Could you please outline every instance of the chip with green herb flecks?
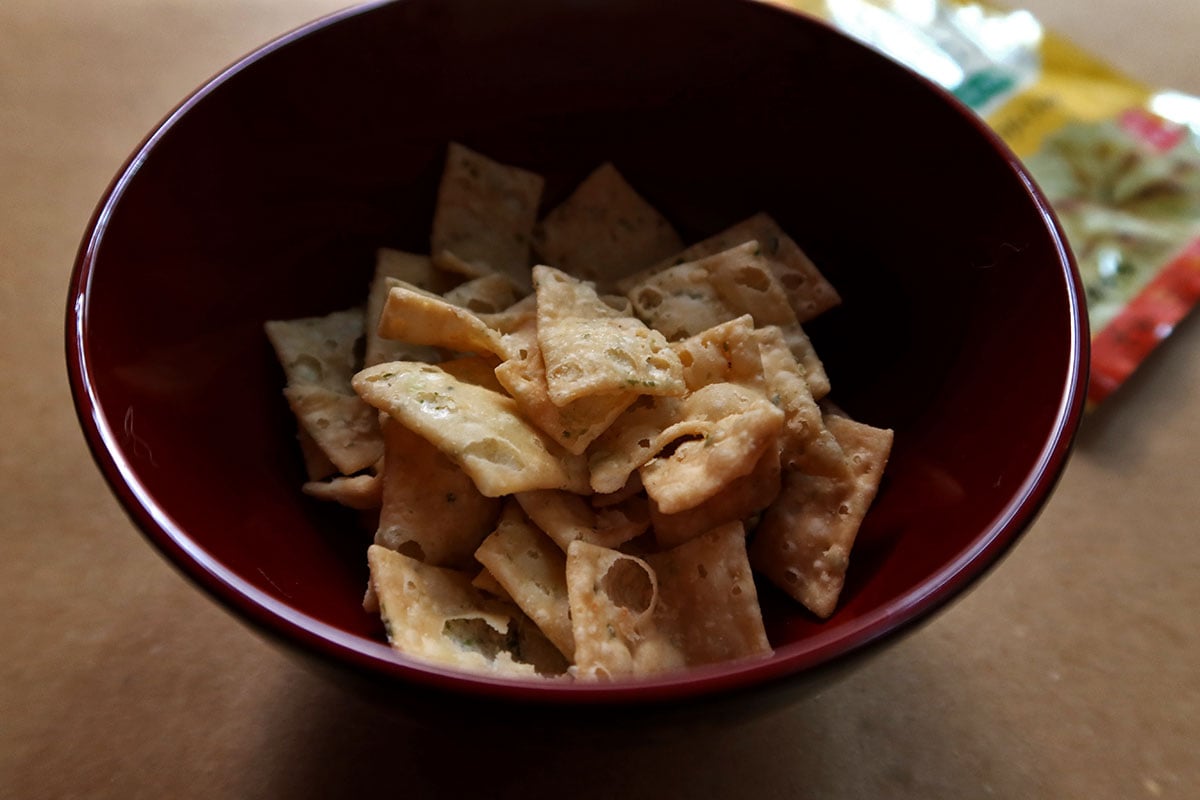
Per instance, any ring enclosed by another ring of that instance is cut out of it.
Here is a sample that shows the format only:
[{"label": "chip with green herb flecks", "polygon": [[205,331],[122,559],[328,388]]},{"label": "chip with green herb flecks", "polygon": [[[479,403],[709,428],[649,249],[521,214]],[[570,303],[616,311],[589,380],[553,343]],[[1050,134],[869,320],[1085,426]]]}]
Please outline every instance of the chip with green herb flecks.
[{"label": "chip with green herb flecks", "polygon": [[532,271],[537,297],[537,338],[545,365],[548,390],[551,401],[560,406],[583,397],[622,391],[651,395],[680,395],[685,391],[679,358],[660,333],[605,303],[591,286],[551,267],[538,266]]},{"label": "chip with green herb flecks", "polygon": [[588,484],[585,460],[565,452],[521,416],[514,400],[491,390],[459,379],[435,365],[395,362],[369,368],[355,375],[353,385],[363,399],[431,442],[470,476],[484,496],[497,497],[521,491],[551,488],[586,492]]}]

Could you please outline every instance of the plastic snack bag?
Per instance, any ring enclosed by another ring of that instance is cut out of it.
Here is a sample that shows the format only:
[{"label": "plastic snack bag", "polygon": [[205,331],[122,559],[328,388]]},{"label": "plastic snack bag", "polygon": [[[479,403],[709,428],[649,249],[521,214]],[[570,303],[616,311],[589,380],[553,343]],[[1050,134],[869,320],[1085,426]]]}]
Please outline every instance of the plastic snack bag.
[{"label": "plastic snack bag", "polygon": [[1055,209],[1074,252],[1084,281],[1092,339],[1092,358],[1088,405],[1100,403],[1127,379],[1153,349],[1200,299],[1200,98],[1144,86],[1045,29],[1030,12],[962,0],[772,0],[780,4],[815,15],[938,83],[983,117],[1025,163]]}]

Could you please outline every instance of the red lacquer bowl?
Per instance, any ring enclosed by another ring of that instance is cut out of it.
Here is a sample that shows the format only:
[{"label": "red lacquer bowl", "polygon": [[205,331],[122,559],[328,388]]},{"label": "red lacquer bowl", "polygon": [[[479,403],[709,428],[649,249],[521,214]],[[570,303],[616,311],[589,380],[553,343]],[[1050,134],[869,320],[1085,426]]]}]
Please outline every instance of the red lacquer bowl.
[{"label": "red lacquer bowl", "polygon": [[[766,688],[801,688],[914,626],[966,590],[1015,543],[1047,498],[1065,462],[1081,413],[1088,339],[1077,272],[1051,211],[1013,155],[978,121],[940,90],[818,22],[757,3],[527,0],[519,4],[413,0],[346,11],[285,36],[243,60],[189,97],[138,149],[103,198],[82,244],[70,288],[67,328],[68,370],[81,424],[101,471],[147,539],[194,583],[250,625],[373,692],[434,699],[517,700],[543,709],[691,705],[702,698],[778,697]],[[693,241],[764,209],[798,240],[842,293],[845,303],[809,326],[842,407],[863,421],[895,429],[895,448],[882,489],[859,537],[840,608],[829,621],[818,621],[767,587],[761,590],[775,656],[632,683],[521,684],[433,668],[399,657],[384,644],[380,623],[361,609],[367,540],[352,517],[303,497],[301,464],[263,320],[327,313],[362,301],[378,245],[425,252],[444,149],[450,140],[547,175],[546,207],[556,204],[592,167],[609,159]]]}]

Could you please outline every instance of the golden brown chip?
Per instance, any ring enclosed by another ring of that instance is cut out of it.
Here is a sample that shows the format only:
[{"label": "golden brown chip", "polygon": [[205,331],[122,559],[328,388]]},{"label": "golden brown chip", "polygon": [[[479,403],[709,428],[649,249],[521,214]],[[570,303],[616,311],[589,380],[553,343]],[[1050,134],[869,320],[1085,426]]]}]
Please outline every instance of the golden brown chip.
[{"label": "golden brown chip", "polygon": [[674,547],[713,528],[732,522],[745,520],[767,508],[777,498],[781,485],[780,451],[778,447],[767,447],[750,473],[734,480],[725,486],[716,494],[693,508],[674,514],[663,514],[654,503],[650,507],[651,526],[658,545],[663,548]]},{"label": "golden brown chip", "polygon": [[797,321],[783,288],[754,243],[750,242],[703,258],[671,267],[641,280],[627,292],[636,314],[648,324],[672,340],[685,338],[744,314],[750,314],[757,325],[796,325]]},{"label": "golden brown chip", "polygon": [[443,666],[502,675],[532,677],[537,674],[534,665],[517,661],[516,609],[500,600],[485,595],[471,585],[470,577],[464,573],[428,565],[404,555],[373,544],[368,550],[371,581],[390,643],[395,650],[414,659]]},{"label": "golden brown chip", "polygon": [[751,242],[707,256],[692,263],[703,266],[722,299],[735,314],[751,314],[758,326],[797,324],[797,318],[787,298],[786,292],[772,270],[769,261],[763,257],[756,243]]},{"label": "golden brown chip", "polygon": [[679,358],[660,333],[652,330],[636,318],[625,316],[601,300],[592,287],[554,268],[539,265],[532,271],[537,297],[537,336],[545,366],[549,395],[554,404],[561,406],[587,396],[631,391],[651,395],[680,395],[685,391]]},{"label": "golden brown chip", "polygon": [[468,475],[427,440],[390,418],[385,418],[382,425],[386,448],[382,479],[380,521],[374,540],[376,544],[398,551],[431,565],[461,568],[472,566],[474,550],[492,530],[501,510],[501,501],[482,495]]},{"label": "golden brown chip", "polygon": [[472,580],[472,585],[478,589],[488,594],[511,603],[512,599],[504,588],[486,568],[482,568],[479,572]]},{"label": "golden brown chip", "polygon": [[741,522],[730,522],[692,539],[674,549],[645,557],[657,576],[659,593],[654,615],[658,630],[668,632],[670,639],[683,653],[687,667],[745,658],[766,656],[771,652],[746,551],[745,533]]},{"label": "golden brown chip", "polygon": [[469,310],[477,315],[496,314],[509,308],[519,300],[518,289],[505,274],[495,273],[468,281],[444,293],[443,297],[447,302]]},{"label": "golden brown chip", "polygon": [[339,476],[327,481],[311,481],[303,484],[302,491],[313,498],[324,501],[335,502],[353,509],[364,510],[380,507],[382,500],[382,477],[376,474],[349,476]]},{"label": "golden brown chip", "polygon": [[654,457],[669,440],[663,434],[684,415],[682,397],[646,397],[641,398],[616,419],[593,443],[585,454],[590,475],[590,486],[595,493],[603,495],[619,491],[628,484],[637,469]]},{"label": "golden brown chip", "polygon": [[451,351],[493,354],[503,358],[505,352],[500,333],[487,325],[473,312],[411,286],[395,284],[389,291],[379,323],[379,336],[414,344],[443,348]]},{"label": "golden brown chip", "polygon": [[567,584],[575,646],[575,674],[582,678],[599,679],[640,676],[732,659],[763,656],[770,653],[751,571],[746,557],[744,529],[736,522],[712,530],[672,550],[640,558],[580,541],[573,542],[567,555]]},{"label": "golden brown chip", "polygon": [[529,290],[530,242],[541,198],[543,179],[537,174],[491,160],[457,143],[451,143],[448,148],[445,166],[439,188],[431,236],[431,251],[434,263],[441,268],[473,278],[497,272],[505,275],[523,289]]},{"label": "golden brown chip", "polygon": [[506,309],[493,313],[479,313],[479,317],[485,324],[503,334],[508,334],[529,324],[536,319],[536,295],[530,294],[522,298]]},{"label": "golden brown chip", "polygon": [[744,386],[765,390],[764,369],[759,343],[755,333],[753,318],[747,314],[717,325],[674,344],[684,368],[683,375],[688,390],[693,392],[706,385],[722,382],[736,383]]},{"label": "golden brown chip", "polygon": [[379,323],[389,290],[394,285],[411,285],[423,290],[432,292],[438,289],[437,276],[429,257],[385,248],[377,250],[375,274],[370,287],[366,308],[365,323],[366,343],[364,365],[369,366],[390,361],[423,361],[432,362],[438,360],[438,353],[434,348],[386,339],[378,334]]},{"label": "golden brown chip", "polygon": [[715,326],[741,315],[723,301],[704,266],[688,263],[662,271],[639,282],[628,293],[634,313],[651,327],[661,332],[669,341],[678,341]]},{"label": "golden brown chip", "polygon": [[430,257],[426,255],[411,253],[390,248],[379,248],[376,252],[376,277],[389,277],[416,286],[425,291],[439,293],[445,290],[448,277],[438,271],[434,266]]},{"label": "golden brown chip", "polygon": [[891,430],[875,428],[843,417],[827,416],[825,422],[848,456],[851,473],[849,480],[812,476],[796,471],[786,472],[780,497],[764,514],[751,547],[751,562],[757,570],[819,617],[828,618],[835,610],[844,582],[850,554],[861,523],[876,494],[891,447],[893,435]]},{"label": "golden brown chip", "polygon": [[660,436],[664,448],[669,442],[674,448],[667,454],[660,453],[639,468],[641,479],[648,495],[663,514],[675,514],[697,506],[717,494],[725,485],[751,472],[766,448],[777,446],[777,438],[783,424],[784,413],[760,393],[732,383],[719,383],[703,387],[683,400],[684,416]]},{"label": "golden brown chip", "polygon": [[639,396],[633,392],[619,392],[587,396],[560,406],[551,401],[546,380],[545,367],[537,341],[535,319],[530,319],[525,327],[514,331],[505,337],[505,346],[509,352],[509,358],[494,369],[494,377],[515,400],[524,416],[570,453],[580,455]]},{"label": "golden brown chip", "polygon": [[353,386],[365,400],[433,443],[470,476],[484,496],[494,497],[538,489],[566,489],[583,493],[589,489],[585,459],[565,452],[521,416],[514,400],[493,391],[458,379],[435,365],[398,362],[371,367],[355,376]]},{"label": "golden brown chip", "polygon": [[571,492],[544,490],[518,493],[515,497],[525,514],[565,552],[573,541],[580,540],[614,549],[645,532],[649,526],[648,504],[644,497],[634,496],[618,503],[595,509],[585,498]]},{"label": "golden brown chip", "polygon": [[634,471],[629,477],[624,486],[613,492],[602,494],[592,494],[589,499],[592,506],[597,509],[604,508],[622,503],[643,493],[644,489],[641,483],[640,476]]},{"label": "golden brown chip", "polygon": [[847,474],[846,458],[835,437],[826,428],[820,410],[813,397],[803,369],[789,348],[780,329],[772,326],[755,330],[754,335],[759,347],[769,393],[773,401],[784,411],[785,421],[782,435],[783,459],[786,466],[809,474],[839,477]]},{"label": "golden brown chip", "polygon": [[363,336],[364,314],[362,308],[353,308],[324,316],[265,322],[264,329],[285,372],[288,387],[320,387],[336,393],[349,394],[350,381],[357,367],[356,349]]},{"label": "golden brown chip", "polygon": [[378,418],[376,412],[356,396],[343,394],[315,385],[302,385],[285,387],[284,394],[299,423],[342,474],[350,475],[374,464],[382,456],[383,446],[378,427]]},{"label": "golden brown chip", "polygon": [[707,257],[667,268],[634,282],[627,294],[638,317],[673,341],[692,336],[748,313],[757,327],[778,326],[796,357],[805,368],[812,393],[818,398],[829,392],[829,382],[823,366],[789,303],[784,287],[770,269],[769,263],[757,252],[755,243],[750,242]]},{"label": "golden brown chip", "polygon": [[787,346],[802,369],[811,394],[815,400],[820,400],[827,396],[831,388],[830,382],[822,362],[807,334],[800,325],[780,326],[780,331]]},{"label": "golden brown chip", "polygon": [[658,593],[657,581],[653,569],[642,559],[578,540],[571,543],[567,556],[566,579],[575,650],[574,675],[586,679],[610,679],[652,674],[687,666],[684,655],[657,627],[653,615]]},{"label": "golden brown chip", "polygon": [[622,277],[668,257],[682,248],[682,241],[668,221],[635,191],[611,163],[605,163],[589,175],[562,204],[555,208],[536,228],[534,246],[542,262],[570,272],[584,279],[609,285]]},{"label": "golden brown chip", "polygon": [[618,285],[621,290],[626,291],[646,277],[668,267],[704,258],[754,240],[761,246],[761,253],[768,261],[772,271],[786,291],[791,306],[800,322],[806,322],[840,303],[841,299],[836,290],[824,277],[808,257],[768,214],[759,213],[707,239],[695,244],[670,258],[638,274],[627,278]]},{"label": "golden brown chip", "polygon": [[[681,358],[685,383],[692,393],[683,399],[658,399],[641,402],[615,421],[589,452],[592,490],[603,494],[617,490],[635,469],[644,469],[641,480],[655,501],[666,504],[661,513],[675,514],[704,502],[722,487],[750,471],[781,424],[782,413],[774,409],[766,396],[762,361],[751,317],[747,315],[719,324],[673,345]],[[673,443],[676,449],[661,458],[658,453]]]},{"label": "golden brown chip", "polygon": [[574,643],[569,612],[565,572],[566,558],[564,553],[546,534],[530,523],[518,505],[511,503],[506,509],[497,527],[481,544],[475,554],[477,559],[502,587],[504,591],[538,627],[567,659],[573,659]]}]

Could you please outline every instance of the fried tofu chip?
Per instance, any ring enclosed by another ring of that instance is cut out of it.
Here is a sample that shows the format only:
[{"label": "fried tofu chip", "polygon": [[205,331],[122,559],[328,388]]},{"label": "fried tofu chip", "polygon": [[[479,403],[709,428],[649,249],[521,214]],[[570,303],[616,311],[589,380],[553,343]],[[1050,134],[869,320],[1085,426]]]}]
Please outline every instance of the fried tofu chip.
[{"label": "fried tofu chip", "polygon": [[762,618],[755,585],[747,555],[745,530],[740,522],[732,522],[715,528],[670,550],[647,556],[646,560],[656,573],[659,591],[658,603],[654,612],[659,629],[667,631],[683,652],[686,665],[695,666],[771,654]]},{"label": "fried tofu chip", "polygon": [[590,486],[595,493],[603,495],[619,491],[628,484],[639,468],[655,456],[670,440],[666,433],[685,413],[682,398],[645,396],[641,398],[622,414],[594,441],[585,454],[590,475]]},{"label": "fried tofu chip", "polygon": [[811,394],[815,400],[821,400],[829,394],[831,385],[823,364],[807,334],[800,325],[790,325],[779,328],[785,343],[802,369]]},{"label": "fried tofu chip", "polygon": [[622,277],[668,257],[682,248],[682,241],[670,223],[643,198],[639,195],[611,163],[605,163],[590,174],[563,203],[550,212],[535,230],[534,249],[543,262],[588,280],[608,285]]},{"label": "fried tofu chip", "polygon": [[667,454],[658,454],[639,468],[641,479],[649,496],[663,514],[675,514],[697,506],[720,492],[724,486],[751,472],[766,448],[777,446],[777,438],[783,424],[784,413],[760,393],[732,383],[717,383],[701,388],[683,400],[684,416],[659,437],[664,448],[670,442],[674,448]]},{"label": "fried tofu chip", "polygon": [[732,522],[743,521],[765,510],[778,496],[781,486],[781,469],[779,447],[767,447],[750,473],[732,481],[707,500],[694,507],[675,514],[663,514],[653,502],[650,506],[650,517],[655,539],[661,549],[674,547],[712,528]]},{"label": "fried tofu chip", "polygon": [[622,503],[643,493],[644,489],[641,483],[640,476],[634,471],[629,477],[624,486],[615,491],[602,494],[592,494],[589,499],[592,506],[597,509],[604,508]]},{"label": "fried tofu chip", "polygon": [[546,534],[530,523],[517,504],[508,505],[497,527],[481,544],[475,554],[477,559],[510,597],[569,661],[574,655],[574,642],[569,612],[565,572],[566,558],[564,553]]},{"label": "fried tofu chip", "polygon": [[670,341],[677,341],[709,329],[742,314],[723,301],[716,286],[709,280],[708,272],[703,265],[682,264],[644,279],[633,287],[627,295],[637,316],[648,325],[661,333]]},{"label": "fried tofu chip", "polygon": [[438,360],[438,353],[435,348],[386,339],[378,334],[379,323],[390,288],[395,285],[410,285],[426,291],[436,291],[438,283],[436,272],[429,257],[381,247],[377,252],[375,274],[369,290],[365,319],[366,344],[364,362],[365,367],[392,361],[420,361],[433,362]]},{"label": "fried tofu chip", "polygon": [[505,345],[510,357],[494,369],[494,377],[514,399],[525,417],[566,450],[576,455],[582,454],[591,443],[608,428],[619,415],[638,398],[636,392],[624,391],[586,396],[559,406],[550,399],[545,366],[537,340],[535,319],[530,318],[526,325],[505,337]]},{"label": "fried tofu chip", "polygon": [[757,570],[819,617],[827,619],[835,610],[844,582],[851,550],[863,519],[877,492],[894,438],[891,430],[875,428],[840,416],[827,416],[825,422],[848,457],[851,473],[849,480],[812,476],[796,471],[786,472],[780,498],[764,514],[751,546],[750,561]]},{"label": "fried tofu chip", "polygon": [[847,460],[835,437],[827,429],[820,409],[813,397],[802,366],[798,363],[779,328],[773,326],[754,330],[754,337],[758,344],[769,394],[786,415],[782,437],[783,459],[786,467],[814,475],[838,477],[847,475]]},{"label": "fried tofu chip", "polygon": [[513,601],[504,588],[486,568],[482,568],[472,580],[472,585],[485,593],[509,602]]},{"label": "fried tofu chip", "polygon": [[390,287],[379,324],[378,334],[386,339],[400,340],[411,344],[437,347],[456,352],[487,353],[503,358],[505,352],[500,333],[487,325],[473,312],[411,286],[401,284]]},{"label": "fried tofu chip", "polygon": [[733,523],[710,531],[674,549],[640,558],[580,541],[572,543],[567,558],[567,585],[576,650],[575,671],[580,678],[599,679],[642,676],[732,659],[769,655],[770,651],[745,550],[745,533],[740,523]]},{"label": "fried tofu chip", "polygon": [[717,325],[674,344],[684,367],[683,375],[688,391],[693,392],[712,383],[729,382],[765,391],[764,368],[759,342],[757,338],[752,317],[747,314]]},{"label": "fried tofu chip", "polygon": [[541,176],[523,169],[498,163],[455,142],[448,146],[445,166],[439,188],[431,236],[431,251],[434,264],[443,269],[474,278],[497,272],[506,276],[522,289],[529,290],[530,245],[544,182]]},{"label": "fried tofu chip", "polygon": [[632,496],[623,501],[598,508],[591,505],[586,498],[570,492],[547,490],[518,493],[515,497],[525,514],[566,553],[572,541],[580,540],[614,549],[644,533],[649,528],[649,515],[647,501],[641,496]]},{"label": "fried tofu chip", "polygon": [[395,650],[414,659],[447,667],[508,676],[534,677],[538,674],[534,664],[522,663],[518,640],[518,610],[503,601],[485,595],[474,587],[466,574],[425,564],[402,554],[373,544],[368,550],[371,582],[390,643]]},{"label": "fried tofu chip", "polygon": [[324,316],[265,322],[264,329],[284,370],[289,387],[318,387],[341,394],[350,394],[350,381],[357,368],[356,350],[364,334],[364,311],[360,308],[353,308]]},{"label": "fried tofu chip", "polygon": [[499,313],[511,307],[519,299],[518,288],[505,274],[493,273],[463,283],[444,293],[443,297],[447,302],[466,309],[478,315]]},{"label": "fried tofu chip", "polygon": [[377,413],[355,395],[342,394],[317,385],[302,385],[285,387],[284,395],[301,426],[342,474],[351,475],[375,464],[383,454],[383,443],[378,427]]},{"label": "fried tofu chip", "polygon": [[497,392],[460,380],[435,365],[397,362],[371,367],[357,374],[352,384],[367,403],[385,412],[435,445],[470,476],[483,495],[494,497],[538,489],[565,489],[586,493],[589,484],[585,460],[565,452],[521,416],[514,400]]},{"label": "fried tofu chip", "polygon": [[377,508],[382,504],[382,477],[377,474],[349,476],[338,476],[328,481],[309,481],[302,485],[302,492],[318,500],[333,502],[358,510],[367,510]]},{"label": "fried tofu chip", "polygon": [[784,291],[753,241],[712,255],[665,269],[639,281],[627,293],[638,316],[672,340],[684,338],[744,314],[750,314],[757,325],[796,325],[796,318]]},{"label": "fried tofu chip", "polygon": [[823,397],[829,390],[829,383],[822,364],[800,324],[783,287],[754,242],[748,243],[693,261],[666,268],[638,280],[632,284],[627,294],[638,317],[673,341],[688,337],[748,313],[758,327],[779,326],[797,358],[803,365],[814,396]]},{"label": "fried tofu chip", "polygon": [[840,303],[841,299],[836,290],[795,242],[780,227],[767,213],[759,213],[709,238],[697,243],[632,279],[627,279],[621,283],[622,290],[627,290],[640,278],[667,267],[700,259],[752,241],[757,242],[772,271],[786,291],[789,302],[801,324],[808,321]]},{"label": "fried tofu chip", "polygon": [[575,650],[575,676],[585,679],[623,678],[684,668],[687,664],[684,655],[656,625],[653,612],[658,598],[657,579],[653,569],[642,559],[580,540],[571,543],[567,555],[566,579]]},{"label": "fried tofu chip", "polygon": [[479,318],[487,325],[503,334],[508,334],[518,330],[536,320],[536,295],[530,294],[522,298],[512,305],[505,309],[494,313],[478,313]]},{"label": "fried tofu chip", "polygon": [[638,319],[624,315],[601,300],[592,287],[552,267],[536,266],[532,273],[537,295],[537,336],[545,366],[548,389],[551,401],[560,406],[587,396],[627,391],[651,395],[681,395],[685,390],[679,358],[660,333],[650,329]]},{"label": "fried tofu chip", "polygon": [[380,520],[374,539],[375,543],[435,566],[466,568],[473,565],[473,555],[480,542],[491,532],[501,511],[501,501],[481,495],[470,477],[431,443],[393,419],[385,418],[382,427],[386,447],[382,477]]}]

